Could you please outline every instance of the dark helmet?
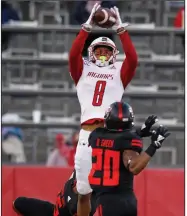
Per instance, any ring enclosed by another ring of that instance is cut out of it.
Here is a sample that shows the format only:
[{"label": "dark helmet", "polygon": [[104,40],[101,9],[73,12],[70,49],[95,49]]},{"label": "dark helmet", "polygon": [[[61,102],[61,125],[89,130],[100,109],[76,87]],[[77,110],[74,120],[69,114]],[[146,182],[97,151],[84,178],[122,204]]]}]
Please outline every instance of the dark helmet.
[{"label": "dark helmet", "polygon": [[120,102],[114,102],[116,103],[112,103],[106,112],[104,117],[105,121],[105,125],[107,129],[112,130],[120,130],[131,129],[134,125],[134,117],[132,108],[128,103]]}]

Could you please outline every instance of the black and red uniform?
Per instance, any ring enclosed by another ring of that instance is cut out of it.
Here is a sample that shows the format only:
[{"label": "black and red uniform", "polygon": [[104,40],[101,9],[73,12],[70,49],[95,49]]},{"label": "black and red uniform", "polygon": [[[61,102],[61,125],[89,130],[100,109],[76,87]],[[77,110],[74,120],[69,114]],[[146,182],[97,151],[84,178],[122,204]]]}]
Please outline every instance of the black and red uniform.
[{"label": "black and red uniform", "polygon": [[[23,216],[76,216],[77,214],[77,207],[78,195],[74,192],[73,188],[74,188],[76,184],[76,180],[75,171],[74,174],[72,178],[68,180],[64,186],[64,189],[59,192],[57,196],[56,203],[54,204],[47,201],[42,200],[33,198],[23,197],[18,197],[13,203],[13,207],[14,211]],[[96,206],[95,195],[93,192],[91,199],[92,213],[91,211],[90,216],[93,216],[96,210]]]},{"label": "black and red uniform", "polygon": [[137,201],[133,189],[133,181],[134,177],[132,173],[124,166],[123,159],[123,154],[124,150],[131,150],[135,151],[139,153],[142,151],[142,143],[141,139],[133,129],[128,129],[121,132],[109,130],[105,128],[98,128],[92,132],[89,139],[89,143],[92,148],[92,168],[89,177],[89,181],[91,186],[93,190],[96,194],[97,204],[98,211],[100,216],[137,216]]}]

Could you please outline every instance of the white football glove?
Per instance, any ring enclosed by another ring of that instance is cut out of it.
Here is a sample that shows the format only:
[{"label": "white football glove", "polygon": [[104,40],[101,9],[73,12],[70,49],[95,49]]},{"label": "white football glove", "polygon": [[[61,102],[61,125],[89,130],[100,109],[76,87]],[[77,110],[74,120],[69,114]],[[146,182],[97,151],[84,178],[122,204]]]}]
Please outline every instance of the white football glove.
[{"label": "white football glove", "polygon": [[129,25],[129,23],[122,23],[122,21],[119,13],[119,9],[115,6],[114,7],[110,9],[116,16],[117,19],[116,22],[112,28],[113,29],[118,33],[116,34],[120,34],[124,32],[125,30],[126,32],[126,30]]},{"label": "white football glove", "polygon": [[91,32],[92,28],[94,24],[93,21],[93,17],[96,11],[101,7],[99,3],[96,3],[93,7],[93,8],[87,21],[83,24],[82,23],[82,27],[85,31],[90,32]]}]

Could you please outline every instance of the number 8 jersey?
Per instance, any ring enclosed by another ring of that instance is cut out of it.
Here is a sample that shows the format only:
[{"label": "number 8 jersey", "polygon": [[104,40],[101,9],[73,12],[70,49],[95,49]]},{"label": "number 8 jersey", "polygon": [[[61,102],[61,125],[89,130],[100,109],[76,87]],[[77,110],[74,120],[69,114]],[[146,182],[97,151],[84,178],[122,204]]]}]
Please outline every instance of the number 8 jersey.
[{"label": "number 8 jersey", "polygon": [[94,119],[98,118],[103,119],[106,110],[110,104],[116,101],[121,101],[124,91],[123,84],[120,77],[121,71],[122,62],[116,62],[113,64],[106,67],[97,67],[94,63],[84,60],[83,69],[82,74],[76,86],[78,98],[80,103],[81,109],[81,123],[83,123],[90,119]]}]

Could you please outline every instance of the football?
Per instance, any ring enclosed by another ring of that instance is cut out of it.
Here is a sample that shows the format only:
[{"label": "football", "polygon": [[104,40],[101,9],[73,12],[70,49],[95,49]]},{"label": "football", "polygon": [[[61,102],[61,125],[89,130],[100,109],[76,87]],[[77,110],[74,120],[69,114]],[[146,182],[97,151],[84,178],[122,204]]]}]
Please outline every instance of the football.
[{"label": "football", "polygon": [[116,22],[116,16],[110,9],[106,8],[99,8],[95,13],[93,19],[93,20],[97,26],[101,27],[102,28],[111,28]]}]

